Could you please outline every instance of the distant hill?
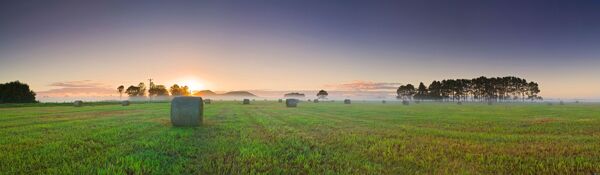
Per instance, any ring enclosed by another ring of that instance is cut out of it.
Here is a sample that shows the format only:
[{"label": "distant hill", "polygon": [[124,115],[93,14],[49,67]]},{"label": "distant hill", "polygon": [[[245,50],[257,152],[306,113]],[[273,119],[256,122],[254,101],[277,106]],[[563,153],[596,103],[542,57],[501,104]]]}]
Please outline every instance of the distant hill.
[{"label": "distant hill", "polygon": [[299,98],[304,98],[305,96],[305,94],[294,92],[292,93],[290,93],[284,94],[284,97],[288,97]]},{"label": "distant hill", "polygon": [[210,90],[203,90],[201,91],[196,92],[192,95],[197,96],[212,96],[219,95],[214,92]]},{"label": "distant hill", "polygon": [[219,95],[223,96],[238,96],[251,97],[255,97],[257,96],[249,92],[245,91],[232,91],[230,92],[229,92],[222,94]]}]

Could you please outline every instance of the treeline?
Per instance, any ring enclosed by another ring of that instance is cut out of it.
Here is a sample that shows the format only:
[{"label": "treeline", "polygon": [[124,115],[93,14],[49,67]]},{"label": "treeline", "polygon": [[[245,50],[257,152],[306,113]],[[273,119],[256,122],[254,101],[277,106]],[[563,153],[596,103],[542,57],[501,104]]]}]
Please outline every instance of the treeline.
[{"label": "treeline", "polygon": [[122,97],[123,92],[124,93],[131,97],[135,97],[137,96],[141,97],[146,96],[146,91],[149,97],[158,96],[167,96],[171,95],[176,96],[187,96],[191,95],[191,91],[190,91],[188,86],[186,86],[180,87],[179,85],[175,84],[170,87],[168,91],[165,85],[157,85],[150,81],[150,85],[147,90],[145,83],[141,82],[136,86],[132,86],[134,85],[129,86],[127,89],[122,85],[118,87],[117,86],[117,90]]},{"label": "treeline", "polygon": [[398,99],[409,100],[413,100],[458,101],[509,101],[542,100],[542,97],[538,96],[540,92],[538,83],[534,82],[529,82],[524,79],[512,76],[504,77],[498,77],[488,78],[484,76],[472,79],[451,79],[439,81],[434,81],[428,86],[426,86],[421,82],[417,88],[410,84],[400,86],[397,90]]},{"label": "treeline", "polygon": [[37,103],[36,98],[35,100],[36,93],[31,90],[27,84],[19,82],[20,81],[13,81],[15,82],[10,82],[2,84],[0,84],[0,103]]}]

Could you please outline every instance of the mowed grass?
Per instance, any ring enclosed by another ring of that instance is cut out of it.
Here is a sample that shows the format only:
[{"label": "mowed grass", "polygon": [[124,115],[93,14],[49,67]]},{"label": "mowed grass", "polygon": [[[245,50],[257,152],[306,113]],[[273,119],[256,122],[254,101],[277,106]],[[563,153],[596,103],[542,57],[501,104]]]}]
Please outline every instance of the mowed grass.
[{"label": "mowed grass", "polygon": [[256,173],[279,174],[583,174],[600,173],[600,104],[573,104],[548,106],[544,104],[498,104],[491,106],[478,104],[426,103],[405,106],[394,103],[354,103],[346,106],[340,102],[332,103],[302,103],[296,108],[286,108],[282,103],[257,101],[249,105],[242,105],[238,102],[215,101],[205,106],[204,126],[194,128],[176,128],[171,126],[169,117],[170,103],[133,104],[126,107],[108,104],[77,108],[69,106],[0,107],[0,174],[252,174]]}]

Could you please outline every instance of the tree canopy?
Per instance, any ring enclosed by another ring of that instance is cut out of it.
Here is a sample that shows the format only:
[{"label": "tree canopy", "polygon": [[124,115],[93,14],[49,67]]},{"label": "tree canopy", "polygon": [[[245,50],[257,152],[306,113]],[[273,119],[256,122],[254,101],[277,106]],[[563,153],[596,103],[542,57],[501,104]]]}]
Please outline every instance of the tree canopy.
[{"label": "tree canopy", "polygon": [[3,83],[5,84],[0,84],[0,103],[34,103],[38,102],[35,99],[36,93],[31,90],[27,84],[19,82],[20,81],[13,81],[15,82]]},{"label": "tree canopy", "polygon": [[410,99],[410,97],[420,100],[445,100],[458,101],[472,99],[470,100],[485,101],[495,101],[518,100],[537,100],[542,98],[537,95],[540,93],[539,84],[535,82],[527,82],[527,80],[520,78],[511,76],[503,77],[494,77],[490,78],[482,76],[474,79],[450,79],[439,81],[434,81],[427,87],[422,83],[420,83],[416,93],[413,93],[414,89],[413,85],[400,86],[397,92],[399,98],[405,98]]},{"label": "tree canopy", "polygon": [[317,95],[318,99],[327,99],[328,93],[328,92],[324,90],[320,90],[317,94],[316,97]]}]

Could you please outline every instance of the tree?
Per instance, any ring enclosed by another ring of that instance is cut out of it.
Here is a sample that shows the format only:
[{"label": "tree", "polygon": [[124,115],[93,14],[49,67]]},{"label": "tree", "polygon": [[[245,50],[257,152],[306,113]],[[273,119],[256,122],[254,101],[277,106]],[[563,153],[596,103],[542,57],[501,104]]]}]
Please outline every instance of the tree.
[{"label": "tree", "polygon": [[317,95],[318,99],[327,99],[328,93],[328,92],[324,90],[320,90],[317,94],[316,97]]},{"label": "tree", "polygon": [[167,96],[170,94],[164,85],[153,85],[149,90],[149,96]]},{"label": "tree", "polygon": [[135,86],[130,86],[126,89],[125,93],[129,95],[131,97],[138,96],[140,89],[139,87]]},{"label": "tree", "polygon": [[144,83],[142,82],[141,81],[138,85],[139,89],[137,96],[145,96],[146,88]]},{"label": "tree", "polygon": [[181,87],[180,89],[179,85],[175,84],[170,87],[170,91],[172,96],[180,96],[182,95],[181,91]]},{"label": "tree", "polygon": [[420,83],[417,90],[415,96],[413,97],[417,100],[423,100],[427,98],[428,94],[429,93],[427,87],[422,83],[424,82],[420,82]]},{"label": "tree", "polygon": [[396,97],[399,99],[407,100],[411,100],[413,96],[416,92],[416,91],[413,85],[411,84],[406,84],[408,85],[403,85],[398,88],[397,93],[398,96]]},{"label": "tree", "polygon": [[191,95],[191,91],[187,85],[182,88],[181,89],[181,94],[184,96],[189,96]]},{"label": "tree", "polygon": [[35,99],[36,93],[31,90],[27,84],[19,82],[20,81],[16,81],[7,83],[3,84],[0,84],[0,103],[38,103]]},{"label": "tree", "polygon": [[124,90],[124,86],[122,85],[120,85],[120,87],[119,85],[117,89],[120,95],[120,100],[122,97],[122,95]]}]

